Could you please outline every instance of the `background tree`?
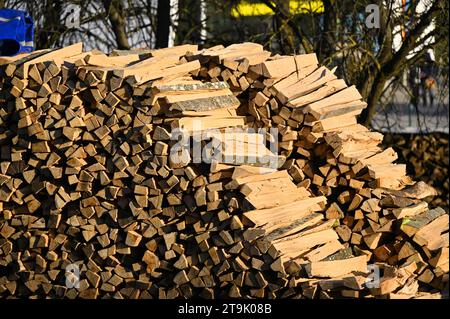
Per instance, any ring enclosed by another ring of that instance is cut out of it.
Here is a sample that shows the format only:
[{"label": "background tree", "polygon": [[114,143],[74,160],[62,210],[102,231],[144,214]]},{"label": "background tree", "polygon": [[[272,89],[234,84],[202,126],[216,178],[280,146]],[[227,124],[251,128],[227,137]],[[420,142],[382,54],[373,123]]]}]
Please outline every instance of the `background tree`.
[{"label": "background tree", "polygon": [[176,44],[191,43],[202,43],[201,32],[202,34],[202,25],[205,21],[202,21],[201,10],[201,1],[195,0],[178,0],[178,23],[175,41]]},{"label": "background tree", "polygon": [[158,0],[157,13],[157,22],[156,37],[156,41],[155,48],[163,48],[168,46],[170,27],[170,0]]},{"label": "background tree", "polygon": [[119,49],[127,50],[131,48],[128,40],[128,36],[126,28],[126,18],[127,10],[125,10],[125,6],[122,0],[102,0],[103,6],[111,26],[111,28],[115,36],[118,50]]}]

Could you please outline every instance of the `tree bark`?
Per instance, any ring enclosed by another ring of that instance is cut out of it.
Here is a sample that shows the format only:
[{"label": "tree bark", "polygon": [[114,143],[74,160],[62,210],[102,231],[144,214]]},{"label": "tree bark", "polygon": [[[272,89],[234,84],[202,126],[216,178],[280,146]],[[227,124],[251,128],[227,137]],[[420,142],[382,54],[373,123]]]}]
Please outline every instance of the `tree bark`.
[{"label": "tree bark", "polygon": [[121,50],[126,50],[130,49],[130,45],[128,39],[126,29],[126,25],[125,12],[123,4],[121,0],[102,0],[103,4],[106,11],[108,15],[108,18],[111,24],[112,30],[115,36],[117,48]]},{"label": "tree bark", "polygon": [[156,41],[155,46],[157,48],[163,48],[168,46],[169,35],[170,29],[170,0],[158,0],[157,17]]}]

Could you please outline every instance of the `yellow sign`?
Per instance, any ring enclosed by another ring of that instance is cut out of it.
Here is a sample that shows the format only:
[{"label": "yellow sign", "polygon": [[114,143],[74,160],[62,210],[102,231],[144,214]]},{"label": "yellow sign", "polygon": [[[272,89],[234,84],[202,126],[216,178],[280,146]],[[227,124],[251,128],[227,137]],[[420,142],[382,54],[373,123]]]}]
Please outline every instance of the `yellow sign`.
[{"label": "yellow sign", "polygon": [[[273,15],[274,13],[266,4],[262,3],[250,3],[246,1],[241,1],[239,4],[232,8],[231,15],[234,17],[252,16],[256,16]],[[291,14],[318,14],[324,12],[324,6],[322,0],[291,0],[289,4]]]}]

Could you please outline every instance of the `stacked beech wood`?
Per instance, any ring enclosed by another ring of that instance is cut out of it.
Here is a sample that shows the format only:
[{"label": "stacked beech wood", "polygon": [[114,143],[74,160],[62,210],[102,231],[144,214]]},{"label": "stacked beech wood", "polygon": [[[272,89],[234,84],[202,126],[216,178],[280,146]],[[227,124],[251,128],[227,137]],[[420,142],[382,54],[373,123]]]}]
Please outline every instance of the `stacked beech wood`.
[{"label": "stacked beech wood", "polygon": [[[242,220],[238,209],[242,204],[242,195],[233,196],[243,179],[250,192],[254,169],[245,166],[239,171],[224,163],[216,163],[208,168],[170,162],[170,133],[173,128],[194,129],[193,119],[201,120],[203,129],[244,125],[243,119],[232,114],[238,103],[223,84],[199,83],[185,76],[196,63],[174,65],[179,58],[176,48],[158,59],[157,50],[147,59],[131,54],[109,58],[96,52],[82,53],[80,44],[70,47],[29,57],[8,64],[2,70],[6,85],[2,90],[8,94],[2,108],[2,168],[0,197],[2,206],[1,245],[2,261],[1,293],[6,296],[87,298],[206,297],[273,297],[299,295],[293,279],[300,269],[286,275],[277,249],[267,240],[259,240],[265,231],[249,227],[251,222]],[[302,214],[322,209],[316,204],[325,198],[307,200],[309,193],[292,185],[290,196],[298,192],[297,200],[304,199]],[[71,289],[65,285],[65,267],[70,264],[77,264],[82,272],[78,289]],[[250,194],[249,207],[265,194]],[[308,247],[318,246],[324,240],[316,237],[316,242],[309,240]],[[275,205],[285,204],[292,200],[289,195]],[[268,180],[269,188],[272,175],[264,175],[260,180]],[[258,203],[257,208],[272,208],[269,204]],[[201,107],[215,105],[213,113]],[[295,214],[283,221],[295,220]]]},{"label": "stacked beech wood", "polygon": [[[208,178],[188,167],[170,167],[163,118],[151,118],[160,113],[160,104],[151,100],[153,86],[147,82],[165,75],[178,77],[192,70],[198,62],[175,65],[180,56],[173,52],[161,58],[154,56],[140,61],[140,57],[131,55],[108,58],[102,55],[81,53],[81,46],[75,45],[40,57],[37,65],[18,60],[5,68],[4,75],[11,78],[7,89],[12,96],[3,106],[5,116],[2,128],[2,167],[0,200],[2,205],[2,261],[1,294],[6,295],[40,297],[94,298],[99,297],[127,298],[152,297],[166,298],[199,296],[214,297],[219,290],[224,295],[240,296],[239,287],[244,286],[243,294],[263,294],[267,283],[258,269],[265,263],[256,261],[255,256],[266,257],[248,242],[254,239],[253,231],[246,232],[239,218],[232,218],[223,206],[218,194],[222,186],[220,174]],[[79,265],[82,275],[79,289],[68,289],[65,285],[65,266],[74,263]],[[283,283],[270,289],[274,292],[285,287]],[[230,255],[222,248],[234,245]],[[235,268],[240,275],[234,276],[230,270]],[[207,194],[209,205],[205,208]],[[169,122],[180,124],[181,120]],[[235,254],[243,256],[241,261]]]},{"label": "stacked beech wood", "polygon": [[[335,156],[337,150],[341,150],[338,159],[347,158],[346,163],[351,163],[351,173],[359,174],[362,168],[362,173],[371,178],[368,186],[373,188],[371,196],[363,187],[349,178],[349,186],[358,192],[352,197],[350,191],[345,191],[339,195],[338,200],[344,207],[347,213],[343,220],[345,224],[336,229],[341,235],[341,240],[348,240],[360,249],[365,248],[373,254],[371,261],[381,261],[393,265],[409,264],[413,259],[419,266],[415,272],[419,281],[430,285],[437,289],[442,289],[448,281],[448,265],[441,264],[441,268],[437,267],[433,260],[448,250],[448,216],[441,208],[437,209],[438,214],[433,214],[434,210],[429,210],[427,202],[421,200],[437,195],[436,191],[422,182],[416,183],[412,188],[403,188],[404,183],[412,184],[405,176],[405,165],[391,163],[397,159],[397,154],[390,148],[383,151],[376,149],[369,151],[371,147],[370,143],[364,139],[364,131],[356,135],[354,130],[350,133],[334,132],[331,137],[326,133],[325,140],[334,147]],[[436,243],[428,245],[413,238],[414,244],[422,246],[414,250],[406,228],[407,218],[419,216],[427,221],[421,227],[429,223],[426,229],[439,222],[442,228],[436,229],[430,233],[430,242]],[[397,228],[401,229],[402,233],[394,233]],[[342,194],[350,195],[346,201]],[[434,220],[444,214],[438,222]],[[391,189],[387,193],[382,189]],[[350,153],[341,152],[347,149]],[[431,214],[432,217],[422,217]],[[352,146],[356,151],[351,152]],[[394,191],[401,188],[403,191]],[[336,204],[336,210],[340,211]],[[372,153],[376,155],[366,155]]]},{"label": "stacked beech wood", "polygon": [[[83,52],[80,44],[57,50],[37,52],[5,61],[0,70],[0,162],[0,296],[88,298],[267,297],[325,298],[340,297],[371,297],[404,298],[437,296],[448,287],[448,217],[439,209],[430,210],[424,201],[435,193],[420,183],[404,190],[403,185],[412,184],[404,174],[404,167],[393,163],[396,154],[378,147],[381,136],[355,124],[355,117],[364,105],[354,88],[348,88],[329,71],[318,67],[315,55],[289,57],[271,56],[258,45],[247,43],[198,51],[196,46],[188,45],[153,51],[117,51],[108,56],[96,51]],[[189,151],[173,152],[178,142],[170,137],[179,127],[190,134],[192,140],[203,134],[202,145],[212,143],[226,156],[210,163],[194,161],[196,154]],[[279,155],[267,150],[261,135],[244,130],[248,127],[278,127],[281,139]],[[382,285],[374,290],[366,288],[367,264],[374,261],[382,268]],[[78,264],[81,274],[79,288],[67,288],[65,271],[68,264]],[[262,167],[268,158],[277,159],[277,167]],[[274,89],[285,89],[292,93],[284,99]],[[236,128],[236,134],[224,134],[225,128]]]},{"label": "stacked beech wood", "polygon": [[[311,194],[304,188],[300,188],[295,185],[286,171],[248,166],[236,166],[239,158],[246,164],[252,158],[256,159],[254,165],[258,166],[264,163],[262,156],[276,157],[268,151],[258,153],[257,150],[265,149],[263,136],[254,139],[259,148],[250,142],[252,133],[244,133],[238,131],[230,133],[209,132],[212,140],[216,140],[220,143],[210,143],[223,146],[222,153],[229,156],[213,162],[210,166],[208,178],[195,178],[190,190],[184,190],[183,201],[191,204],[190,209],[200,208],[216,216],[224,213],[223,208],[234,214],[230,223],[232,237],[234,241],[225,234],[219,233],[224,243],[218,245],[223,256],[230,256],[225,271],[233,264],[234,272],[225,276],[229,279],[234,278],[227,297],[241,297],[247,295],[254,297],[285,297],[298,294],[295,277],[301,277],[301,267],[293,260],[298,254],[298,248],[309,252],[308,256],[302,257],[306,264],[315,266],[316,262],[345,248],[337,242],[338,236],[332,228],[334,222],[325,220],[323,214],[317,213],[323,209],[326,200],[324,196],[311,198]],[[231,97],[218,100],[210,100],[216,92],[230,96],[222,82],[195,84],[191,81],[178,79],[170,82],[159,81],[152,89],[157,93],[154,100],[160,110],[157,115],[163,119],[163,125],[158,128],[167,137],[177,128],[182,128],[192,134],[194,140],[199,133],[207,134],[209,129],[222,129],[228,126],[244,126],[244,119],[236,115],[237,105]],[[312,272],[308,276],[333,276],[345,274],[352,278],[351,271],[367,271],[366,256],[349,258],[353,255],[347,251],[344,270],[336,270],[336,265],[333,261],[319,274]],[[209,236],[197,235],[208,228],[212,234],[215,230],[199,220],[200,224],[194,228],[197,242],[191,244],[209,248],[207,240]],[[185,154],[185,162],[176,163],[169,157],[171,168],[190,166],[190,154]],[[226,226],[226,220],[212,218],[207,220],[221,229]],[[333,250],[323,251],[320,245],[331,240],[334,246]],[[252,232],[246,230],[241,234],[235,230],[245,226],[260,227]],[[242,249],[247,246],[256,245],[256,256]],[[313,297],[310,287],[306,287],[303,296]],[[247,211],[243,219],[236,214],[243,210]],[[243,143],[238,149],[234,144],[238,139]],[[164,147],[170,155],[172,144]],[[192,172],[198,172],[199,167],[192,166]],[[246,285],[250,287],[249,293],[244,294]],[[206,88],[209,92],[206,99],[203,92]],[[200,122],[200,127],[196,128],[194,121]],[[284,267],[285,261],[289,267],[288,273]],[[214,258],[211,253],[212,246],[208,252],[215,263]],[[288,287],[280,290],[279,285]],[[283,164],[283,159],[279,159],[279,164]],[[269,198],[268,193],[277,199]],[[264,239],[255,241],[264,235]],[[206,296],[213,296],[211,291]],[[229,145],[233,150],[226,149]],[[276,217],[276,222],[270,222]],[[254,274],[251,270],[258,270]]]},{"label": "stacked beech wood", "polygon": [[[277,127],[280,133],[279,152],[288,159],[282,168],[287,169],[299,187],[305,187],[318,196],[325,195],[328,199],[326,218],[340,220],[340,224],[336,229],[342,242],[348,243],[359,253],[367,254],[370,262],[385,262],[395,266],[404,260],[404,256],[399,254],[399,248],[411,246],[411,240],[403,233],[398,231],[401,222],[396,215],[391,213],[392,207],[383,208],[384,189],[398,190],[414,183],[406,175],[406,165],[393,163],[398,157],[391,147],[384,151],[379,145],[383,139],[382,135],[356,124],[356,117],[366,105],[355,87],[348,87],[344,81],[336,78],[333,71],[318,66],[315,54],[290,57],[270,57],[265,61],[257,65],[250,66],[248,73],[240,76],[247,76],[251,83],[246,94],[239,95],[245,107],[244,114],[249,114],[248,124],[257,127]],[[425,197],[429,199],[436,193],[425,188],[419,198],[407,198],[395,209],[405,209],[404,205],[416,213],[428,211],[426,202],[418,202]],[[445,266],[420,284],[431,284],[431,278],[435,277],[432,287],[439,289],[448,284],[448,271]],[[425,253],[421,251],[420,255],[425,256],[428,276],[433,266],[427,261],[442,252],[436,251]],[[423,279],[424,268],[418,267],[413,276]],[[207,50],[202,55],[203,65],[208,65],[208,56],[213,54]],[[442,231],[448,235],[448,220]],[[435,233],[435,240],[440,240],[441,234]],[[443,244],[444,256],[449,246]],[[226,54],[226,48],[219,52]],[[234,59],[238,60],[243,58],[235,56]]]},{"label": "stacked beech wood", "polygon": [[234,44],[227,47],[220,45],[204,50],[195,52],[191,52],[186,55],[186,59],[190,61],[194,60],[198,60],[203,64],[199,72],[199,76],[205,79],[208,78],[212,82],[222,81],[227,82],[234,94],[238,96],[249,89],[249,87],[257,85],[256,81],[259,75],[250,71],[251,67],[259,64],[267,60],[271,56],[270,52],[264,50],[262,45],[254,43],[243,43],[239,44]]}]

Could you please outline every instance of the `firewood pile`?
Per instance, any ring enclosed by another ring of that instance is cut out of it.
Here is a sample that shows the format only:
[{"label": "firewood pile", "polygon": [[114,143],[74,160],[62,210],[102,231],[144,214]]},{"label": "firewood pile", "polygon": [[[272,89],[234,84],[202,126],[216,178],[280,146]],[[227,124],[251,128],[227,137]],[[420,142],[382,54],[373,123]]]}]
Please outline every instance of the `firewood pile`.
[{"label": "firewood pile", "polygon": [[272,55],[257,44],[243,43],[200,50],[193,44],[158,50],[113,51],[109,56],[97,51],[83,52],[81,43],[55,50],[44,50],[0,61],[0,298],[193,298],[440,298],[448,292],[448,212],[428,204],[437,191],[423,182],[415,182],[407,176],[405,164],[395,164],[397,152],[380,147],[383,136],[357,124],[356,118],[366,105],[357,90],[334,75],[334,70],[319,66],[315,54],[292,56]]},{"label": "firewood pile", "polygon": [[449,138],[448,134],[440,133],[416,134],[391,134],[386,135],[384,140],[384,144],[390,144],[399,153],[399,160],[407,164],[407,171],[409,175],[414,176],[417,180],[421,180],[427,183],[433,187],[438,191],[438,195],[430,203],[435,206],[449,206]]}]

